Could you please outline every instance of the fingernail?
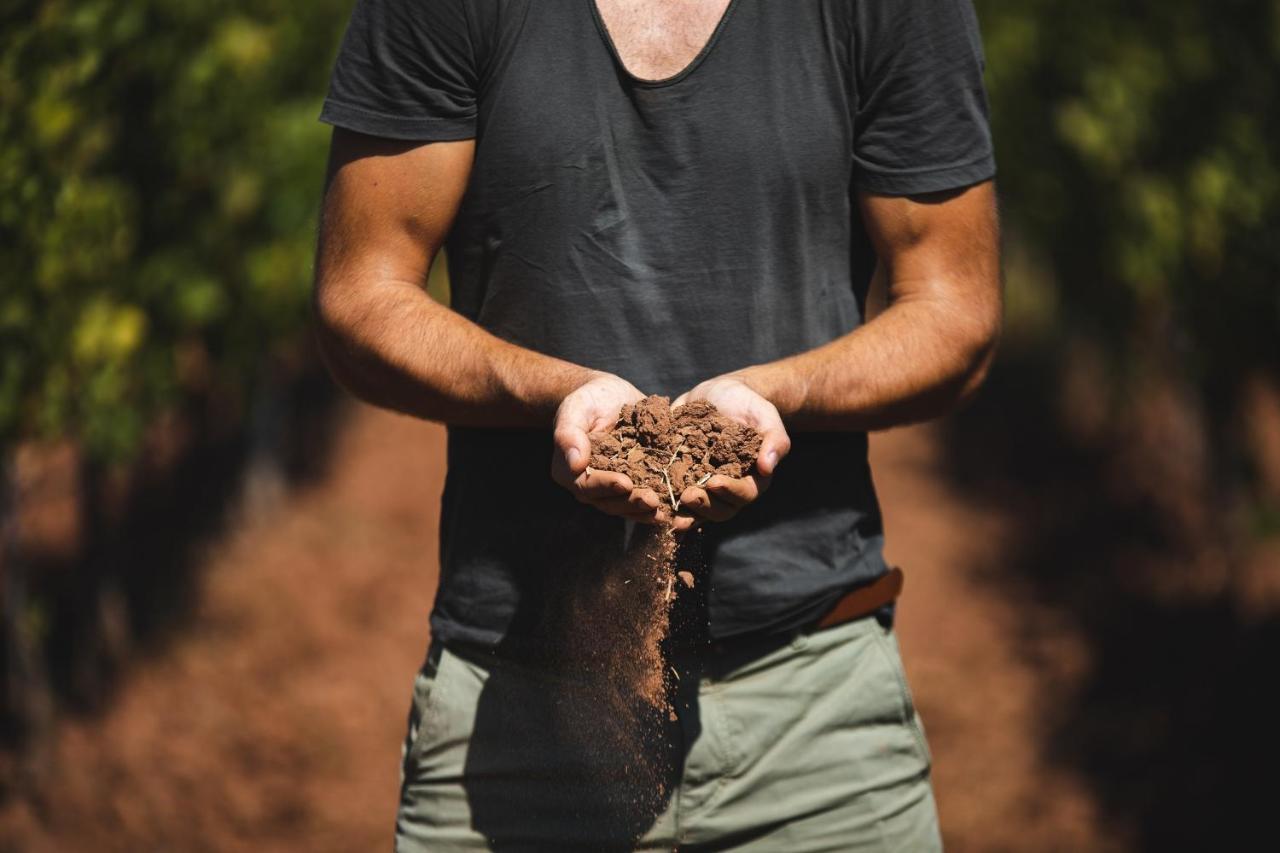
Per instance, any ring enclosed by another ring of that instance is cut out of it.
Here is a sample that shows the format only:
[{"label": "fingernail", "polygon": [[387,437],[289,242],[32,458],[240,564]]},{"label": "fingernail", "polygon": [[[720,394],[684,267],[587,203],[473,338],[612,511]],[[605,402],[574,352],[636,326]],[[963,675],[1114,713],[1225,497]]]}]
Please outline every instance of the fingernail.
[{"label": "fingernail", "polygon": [[777,464],[778,458],[776,451],[770,451],[765,454],[765,458],[768,465],[771,468]]},{"label": "fingernail", "polygon": [[576,466],[581,457],[581,453],[576,447],[572,447],[567,451],[566,458],[571,468]]}]

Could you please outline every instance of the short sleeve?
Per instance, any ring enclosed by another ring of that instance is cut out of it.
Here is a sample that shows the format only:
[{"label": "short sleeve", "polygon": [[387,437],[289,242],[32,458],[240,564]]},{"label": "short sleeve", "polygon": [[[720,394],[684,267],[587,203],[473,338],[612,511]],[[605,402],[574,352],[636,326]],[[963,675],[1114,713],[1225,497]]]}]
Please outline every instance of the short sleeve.
[{"label": "short sleeve", "polygon": [[856,0],[854,62],[855,90],[854,140],[855,184],[865,191],[890,195],[904,195],[953,189],[984,181],[996,174],[987,101],[983,80],[984,60],[978,23],[971,0]]},{"label": "short sleeve", "polygon": [[357,0],[331,75],[329,91],[320,115],[320,121],[366,134],[407,140],[448,141],[475,137],[477,74],[465,0]]}]

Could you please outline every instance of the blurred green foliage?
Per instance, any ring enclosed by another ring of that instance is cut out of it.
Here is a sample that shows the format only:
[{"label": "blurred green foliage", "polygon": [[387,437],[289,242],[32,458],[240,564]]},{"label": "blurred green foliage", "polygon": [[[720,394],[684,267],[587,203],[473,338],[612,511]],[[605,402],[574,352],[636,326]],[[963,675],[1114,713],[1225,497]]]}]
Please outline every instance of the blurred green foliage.
[{"label": "blurred green foliage", "polygon": [[[210,381],[243,392],[275,342],[297,338],[304,318],[326,134],[315,115],[351,0],[135,0],[8,2],[0,19],[0,444],[22,436],[74,435],[101,457],[127,454],[151,414]],[[1101,0],[976,0],[985,36],[1004,203],[1017,239],[1034,248],[1052,274],[1036,332],[1048,338],[1086,333],[1111,352],[1119,377],[1141,377],[1143,364],[1171,359],[1203,389],[1212,411],[1229,412],[1239,384],[1250,372],[1280,369],[1280,161],[1280,0],[1105,2]]]},{"label": "blurred green foliage", "polygon": [[315,120],[336,45],[349,8],[349,0],[133,0],[46,0],[5,4],[0,22],[0,446],[21,437],[73,435],[99,458],[119,458],[134,450],[146,421],[158,410],[211,386],[243,394],[274,343],[297,337],[304,320],[328,131]]},{"label": "blurred green foliage", "polygon": [[[1197,388],[1211,417],[1228,418],[1250,375],[1280,375],[1280,76],[1280,3],[1275,0],[1159,0],[1118,3],[1108,0],[976,0],[984,32],[1002,198],[1016,238],[1036,248],[1050,271],[1052,315],[1042,318],[1040,333],[1057,340],[1065,334],[1086,334],[1110,355],[1121,390],[1157,369],[1180,372]],[[1010,291],[1022,285],[1011,276]]]}]

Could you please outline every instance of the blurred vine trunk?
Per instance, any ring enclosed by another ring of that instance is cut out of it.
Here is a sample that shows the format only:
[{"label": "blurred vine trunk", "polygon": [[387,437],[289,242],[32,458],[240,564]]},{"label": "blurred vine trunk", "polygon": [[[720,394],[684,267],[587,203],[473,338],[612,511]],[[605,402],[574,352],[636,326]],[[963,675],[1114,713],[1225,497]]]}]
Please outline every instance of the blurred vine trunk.
[{"label": "blurred vine trunk", "polygon": [[0,715],[0,800],[7,791],[38,791],[59,713],[102,714],[138,656],[162,647],[183,631],[198,600],[207,547],[219,540],[229,526],[256,522],[276,511],[294,488],[324,474],[342,411],[336,392],[310,348],[302,345],[261,360],[247,405],[212,388],[151,420],[137,454],[127,459],[105,460],[73,440],[19,442],[10,453],[0,483],[0,586],[3,592]]},{"label": "blurred vine trunk", "polygon": [[117,581],[122,567],[114,565],[119,553],[113,545],[124,496],[138,476],[135,471],[119,468],[112,470],[97,458],[86,455],[81,462],[79,492],[83,555],[69,575],[67,596],[70,617],[66,624],[72,631],[61,651],[66,663],[68,693],[79,706],[92,712],[104,706],[116,674],[127,656],[129,637],[127,607]]},{"label": "blurred vine trunk", "polygon": [[0,641],[3,645],[3,696],[0,700],[0,741],[5,749],[0,754],[0,799],[13,789],[36,787],[41,769],[48,766],[46,760],[53,723],[53,705],[48,676],[28,592],[28,568],[18,546],[18,491],[14,460],[9,454],[0,470],[0,584],[3,590],[3,600],[0,604]]},{"label": "blurred vine trunk", "polygon": [[288,490],[287,435],[289,431],[287,394],[281,393],[287,384],[283,369],[279,365],[273,364],[268,380],[259,382],[252,399],[249,418],[249,456],[240,501],[240,511],[250,518],[259,517],[280,505]]}]

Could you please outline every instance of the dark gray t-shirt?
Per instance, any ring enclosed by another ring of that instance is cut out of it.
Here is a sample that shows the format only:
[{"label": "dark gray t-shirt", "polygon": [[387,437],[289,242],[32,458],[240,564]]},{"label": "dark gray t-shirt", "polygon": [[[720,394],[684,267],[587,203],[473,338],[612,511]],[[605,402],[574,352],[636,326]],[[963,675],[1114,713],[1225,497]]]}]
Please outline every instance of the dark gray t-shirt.
[{"label": "dark gray t-shirt", "polygon": [[[969,0],[733,0],[704,49],[681,73],[662,81],[637,80],[624,69],[592,0],[359,0],[336,63],[321,120],[367,134],[425,142],[475,138],[477,159],[447,246],[453,309],[510,342],[627,378],[644,392],[675,395],[711,376],[811,349],[857,328],[875,260],[859,217],[855,193],[914,194],[957,188],[991,178],[994,171],[977,24]],[[437,638],[489,644],[535,631],[549,581],[576,559],[624,547],[624,523],[579,504],[549,479],[550,431],[451,428],[441,528],[442,577],[431,625]],[[861,433],[798,433],[767,494],[737,517],[697,536],[712,636],[790,628],[812,618],[842,592],[885,571],[881,522]]]}]

